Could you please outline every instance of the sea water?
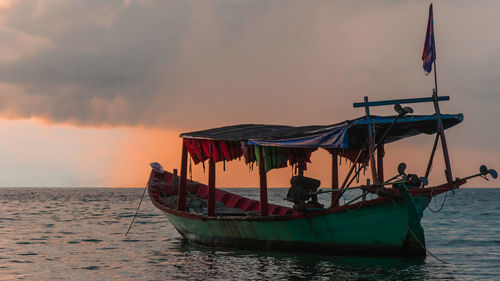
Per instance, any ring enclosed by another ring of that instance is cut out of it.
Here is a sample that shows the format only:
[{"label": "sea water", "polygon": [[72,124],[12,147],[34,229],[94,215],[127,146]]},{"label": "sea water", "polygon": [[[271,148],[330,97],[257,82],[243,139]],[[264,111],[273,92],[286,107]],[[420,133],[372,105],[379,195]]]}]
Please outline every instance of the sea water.
[{"label": "sea water", "polygon": [[[204,247],[192,244],[181,237],[161,212],[154,207],[146,195],[130,233],[125,235],[143,193],[143,189],[47,188],[0,188],[0,280],[15,280],[19,279],[36,280],[500,280],[500,189],[460,189],[455,194],[441,195],[431,202],[430,207],[437,212],[444,203],[442,210],[437,213],[426,210],[422,221],[425,231],[428,250],[442,262],[428,254],[426,259],[347,256],[333,256],[308,253],[273,252],[256,249],[254,251]],[[270,202],[282,204],[287,189],[269,189]],[[244,195],[258,196],[258,189],[230,189]]]}]

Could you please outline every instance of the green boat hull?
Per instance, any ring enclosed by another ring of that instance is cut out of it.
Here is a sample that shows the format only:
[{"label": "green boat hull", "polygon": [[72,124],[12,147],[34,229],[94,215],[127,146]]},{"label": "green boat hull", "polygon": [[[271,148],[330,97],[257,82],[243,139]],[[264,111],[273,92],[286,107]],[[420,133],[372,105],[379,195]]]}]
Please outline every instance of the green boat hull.
[{"label": "green boat hull", "polygon": [[424,232],[420,224],[423,212],[431,199],[426,195],[411,196],[404,186],[403,197],[386,200],[379,200],[376,204],[362,205],[357,208],[340,210],[328,210],[321,212],[314,212],[301,216],[257,217],[245,219],[236,217],[196,217],[166,212],[167,217],[182,236],[196,243],[214,246],[227,246],[240,248],[321,251],[338,254],[365,254],[374,255],[393,254],[425,256],[425,241]]}]

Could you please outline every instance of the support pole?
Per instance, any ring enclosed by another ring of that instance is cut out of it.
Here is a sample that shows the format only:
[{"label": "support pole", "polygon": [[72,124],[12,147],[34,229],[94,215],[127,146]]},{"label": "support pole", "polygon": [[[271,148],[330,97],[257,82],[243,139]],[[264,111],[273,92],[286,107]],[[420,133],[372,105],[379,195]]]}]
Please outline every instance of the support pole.
[{"label": "support pole", "polygon": [[384,171],[383,158],[385,153],[384,149],[384,145],[383,144],[380,146],[378,146],[377,153],[377,165],[378,179],[379,183],[383,183],[384,181]]},{"label": "support pole", "polygon": [[[369,153],[372,178],[374,184],[378,184],[376,167],[375,164],[374,147],[374,143],[372,125],[372,120],[370,116],[369,106],[367,105],[368,106],[365,106],[366,119],[371,122],[369,122],[367,128],[368,126],[368,139]],[[368,98],[366,95],[364,98],[365,103],[368,104]]]},{"label": "support pole", "polygon": [[345,177],[340,189],[337,193],[336,200],[332,205],[337,206],[335,205],[339,205],[339,201],[340,197],[344,194],[345,191],[352,181],[356,177],[357,173],[356,174],[351,180],[348,185],[347,183],[355,167],[355,166],[363,152],[364,151],[367,144],[367,140],[365,142],[359,151],[355,159],[352,164],[350,169]]},{"label": "support pole", "polygon": [[187,165],[187,149],[183,138],[182,143],[181,165],[180,180],[179,182],[178,193],[177,210],[181,211],[185,211],[186,209],[186,197]]},{"label": "support pole", "polygon": [[264,148],[262,146],[258,146],[259,156],[259,165],[260,187],[260,215],[263,216],[267,216],[268,214],[268,209],[267,188],[267,178],[265,166],[264,152]]},{"label": "support pole", "polygon": [[207,211],[207,215],[210,216],[215,216],[215,182],[216,166],[212,156],[212,141],[210,141],[209,150],[209,187],[208,198]]},{"label": "support pole", "polygon": [[332,179],[331,187],[332,185],[331,203],[331,207],[338,207],[339,205],[338,199],[339,193],[340,192],[335,192],[336,188],[337,190],[339,186],[338,165],[338,155],[337,151],[333,150],[332,153]]},{"label": "support pole", "polygon": [[429,176],[433,161],[439,138],[440,134],[437,133],[435,139],[433,146],[433,147],[428,164],[426,170],[424,178],[428,179],[428,175]]},{"label": "support pole", "polygon": [[452,180],[452,176],[451,165],[448,151],[447,144],[444,132],[444,128],[442,122],[442,120],[440,114],[439,107],[436,100],[434,104],[436,112],[437,125],[441,141],[446,170],[445,169],[445,174],[448,182],[450,183]]},{"label": "support pole", "polygon": [[[345,188],[350,185],[350,184],[351,183],[347,184],[352,173],[355,168],[356,163],[357,163],[366,147],[367,143],[366,141],[359,151],[355,159],[352,163],[351,167],[348,172],[341,186],[341,189]],[[356,172],[356,174],[354,177],[358,174]],[[352,183],[352,180],[351,181]]]}]

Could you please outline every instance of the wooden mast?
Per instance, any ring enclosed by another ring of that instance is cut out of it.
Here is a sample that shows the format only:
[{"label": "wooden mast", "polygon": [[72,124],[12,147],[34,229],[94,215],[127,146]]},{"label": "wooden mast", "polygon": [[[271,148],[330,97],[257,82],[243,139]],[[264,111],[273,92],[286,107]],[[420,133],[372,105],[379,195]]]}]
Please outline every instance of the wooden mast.
[{"label": "wooden mast", "polygon": [[213,154],[212,150],[213,145],[213,141],[209,141],[209,186],[208,184],[209,189],[207,201],[207,215],[210,216],[215,216],[215,178],[216,170],[215,172],[216,167],[215,162],[213,159]]},{"label": "wooden mast", "polygon": [[[432,18],[432,30],[434,43],[433,45],[433,52],[434,62],[433,60],[434,68],[434,76],[435,88],[432,95],[434,107],[435,109],[438,132],[440,136],[443,153],[446,168],[445,173],[448,183],[451,183],[453,179],[452,177],[452,173],[450,160],[445,136],[443,123],[442,122],[440,110],[438,100],[438,91],[437,76],[436,53],[436,46],[434,30],[434,18]],[[432,14],[432,4],[431,2],[430,11]]]},{"label": "wooden mast", "polygon": [[182,140],[182,146],[181,163],[180,180],[179,182],[178,193],[177,210],[181,211],[185,211],[186,203],[186,192],[187,170],[187,149],[183,138]]},{"label": "wooden mast", "polygon": [[258,146],[259,160],[259,165],[260,187],[260,215],[263,216],[267,216],[268,214],[268,209],[267,188],[267,179],[265,166],[264,151],[264,147],[260,146]]}]

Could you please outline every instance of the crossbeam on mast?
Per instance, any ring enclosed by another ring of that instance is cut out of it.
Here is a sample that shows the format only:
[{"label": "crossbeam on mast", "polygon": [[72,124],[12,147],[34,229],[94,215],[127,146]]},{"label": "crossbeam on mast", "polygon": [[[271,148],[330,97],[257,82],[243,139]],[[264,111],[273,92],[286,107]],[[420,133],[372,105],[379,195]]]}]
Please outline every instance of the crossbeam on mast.
[{"label": "crossbeam on mast", "polygon": [[[432,97],[423,97],[425,98],[420,98],[400,99],[388,100],[364,102],[353,103],[353,108],[376,106],[381,106],[399,104],[421,103],[428,102],[434,102],[434,98]],[[450,96],[440,96],[436,99],[439,101],[446,101],[450,100]]]}]

